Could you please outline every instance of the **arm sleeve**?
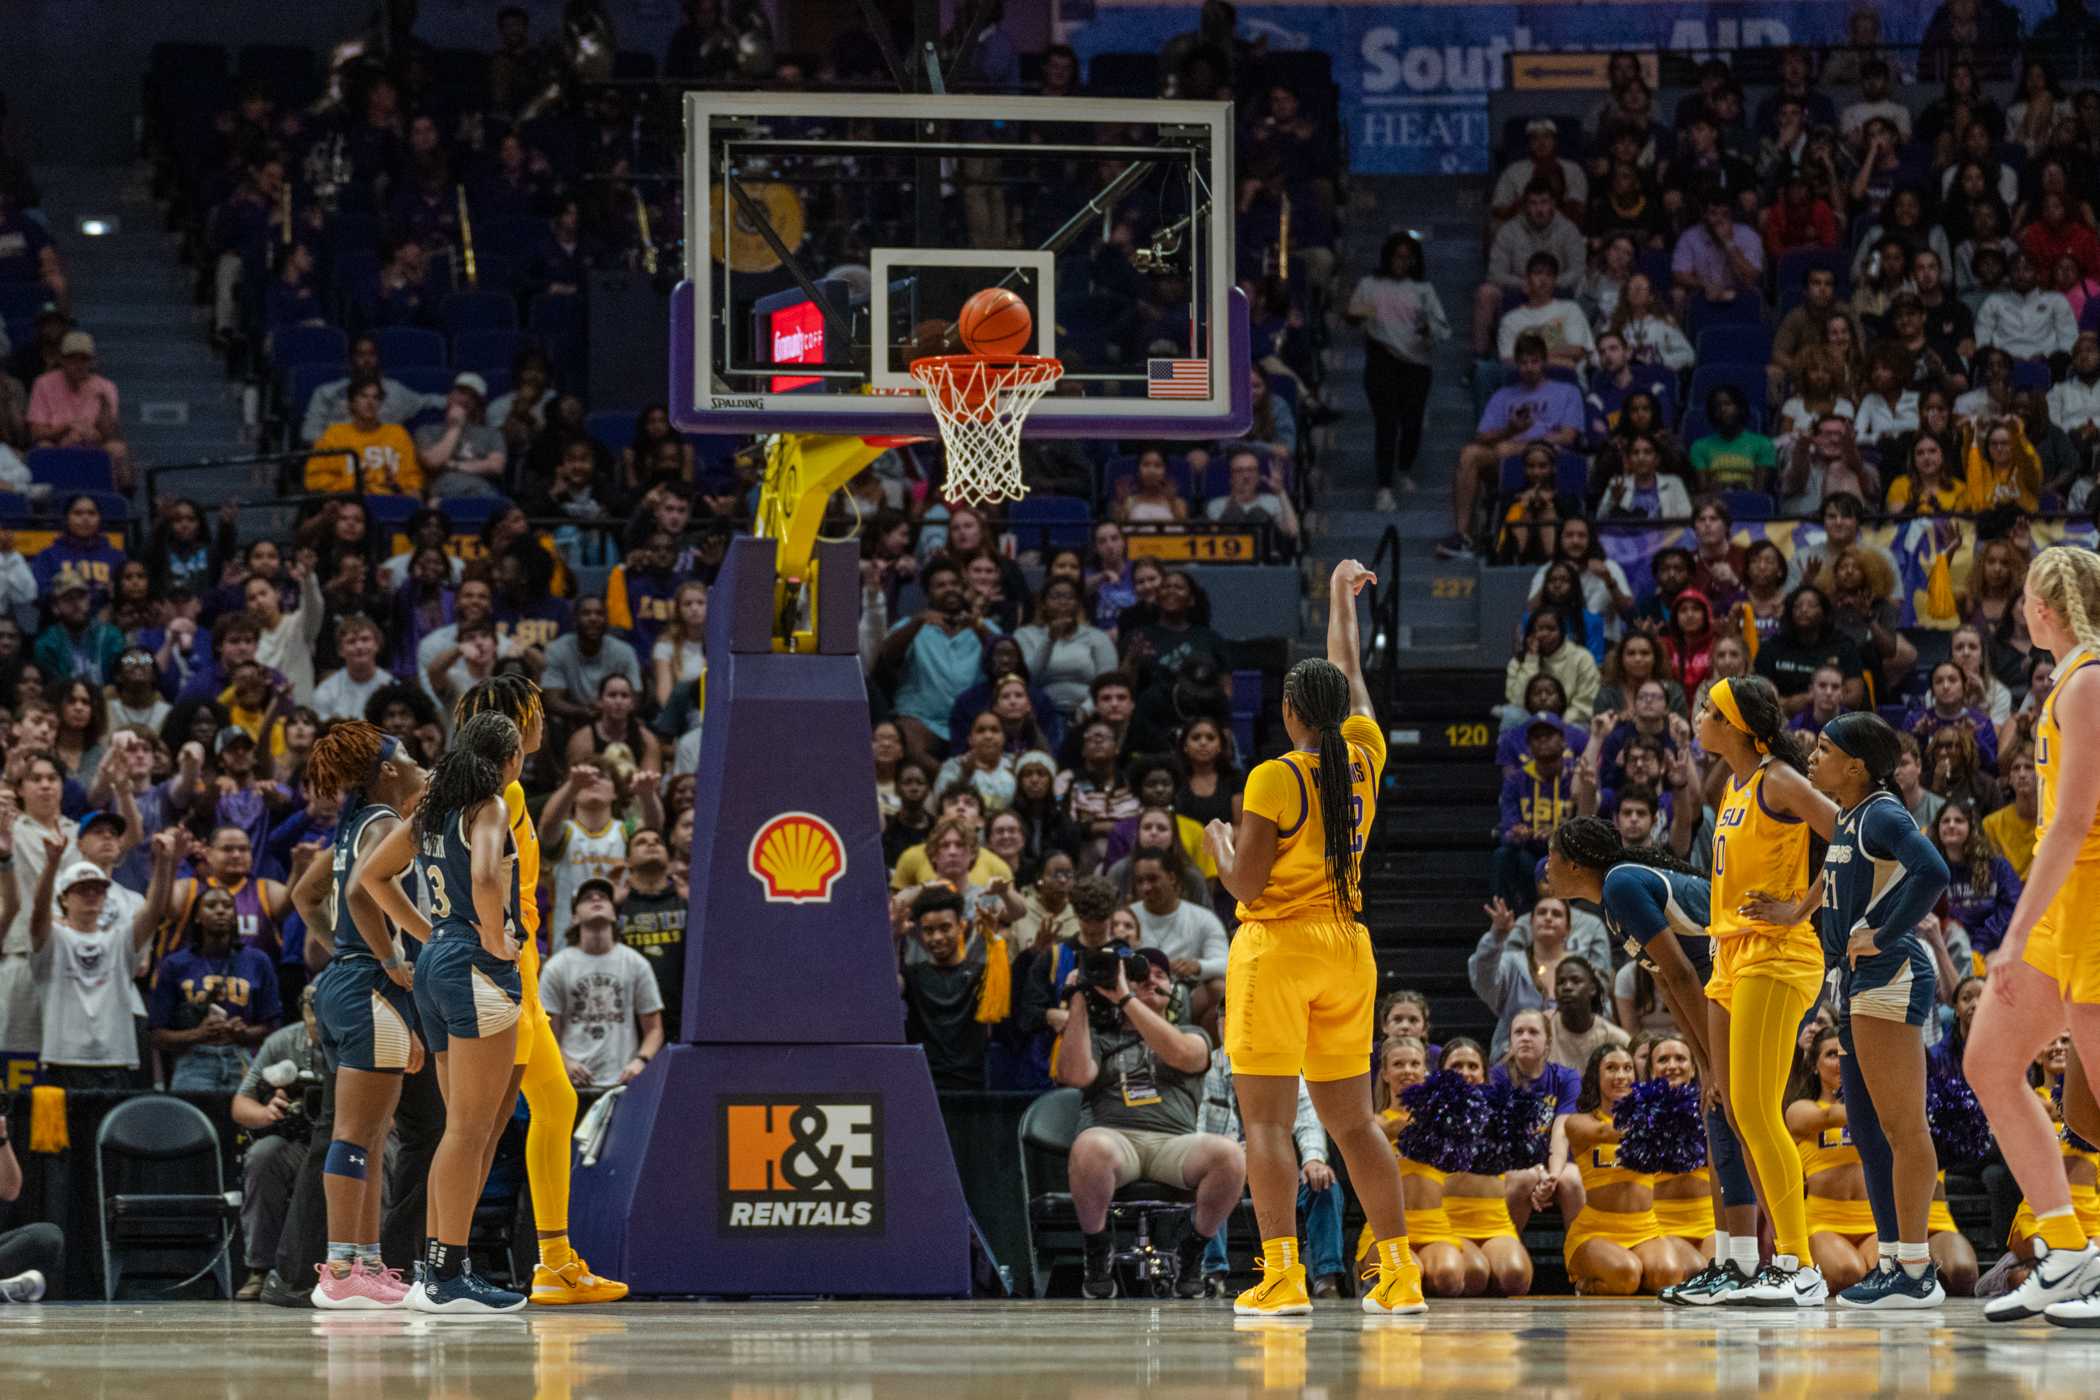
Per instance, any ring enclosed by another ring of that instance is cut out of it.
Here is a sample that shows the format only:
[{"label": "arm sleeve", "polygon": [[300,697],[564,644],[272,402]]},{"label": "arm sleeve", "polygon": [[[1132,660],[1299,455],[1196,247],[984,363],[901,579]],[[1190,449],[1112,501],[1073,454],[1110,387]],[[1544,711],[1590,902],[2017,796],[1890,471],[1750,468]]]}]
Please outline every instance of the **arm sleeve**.
[{"label": "arm sleeve", "polygon": [[1875,940],[1877,948],[1885,949],[1910,932],[1937,903],[1949,883],[1949,871],[1937,850],[1908,817],[1891,803],[1882,802],[1862,823],[1861,846],[1868,855],[1897,860],[1905,871],[1885,904]]}]

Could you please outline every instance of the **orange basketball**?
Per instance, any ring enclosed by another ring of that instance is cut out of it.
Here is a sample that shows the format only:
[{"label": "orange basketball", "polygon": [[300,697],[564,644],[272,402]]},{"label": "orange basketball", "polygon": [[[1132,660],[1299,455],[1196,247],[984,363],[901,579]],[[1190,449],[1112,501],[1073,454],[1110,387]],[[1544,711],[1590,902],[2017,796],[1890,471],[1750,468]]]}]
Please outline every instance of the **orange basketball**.
[{"label": "orange basketball", "polygon": [[1030,341],[1033,327],[1032,316],[1024,300],[1012,290],[993,288],[976,292],[964,303],[958,318],[957,329],[965,346],[974,354],[1002,356],[1024,353]]}]

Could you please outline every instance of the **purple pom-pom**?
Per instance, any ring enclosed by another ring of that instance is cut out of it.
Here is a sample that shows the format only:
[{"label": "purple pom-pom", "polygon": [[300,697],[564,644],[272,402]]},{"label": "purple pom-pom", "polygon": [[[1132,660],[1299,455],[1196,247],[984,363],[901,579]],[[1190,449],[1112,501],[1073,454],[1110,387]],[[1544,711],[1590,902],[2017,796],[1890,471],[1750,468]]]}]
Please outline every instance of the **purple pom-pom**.
[{"label": "purple pom-pom", "polygon": [[1678,1174],[1698,1169],[1707,1162],[1707,1147],[1699,1087],[1695,1084],[1676,1085],[1660,1078],[1638,1083],[1613,1109],[1613,1122],[1620,1135],[1618,1161],[1621,1166],[1643,1173]]},{"label": "purple pom-pom", "polygon": [[1470,1170],[1479,1174],[1498,1175],[1540,1165],[1549,1151],[1552,1114],[1541,1094],[1504,1081],[1491,1082],[1485,1089],[1487,1124]]},{"label": "purple pom-pom", "polygon": [[2064,1079],[2059,1075],[2053,1082],[2051,1092],[2056,1117],[2064,1123],[2063,1132],[2066,1145],[2074,1151],[2089,1153],[2096,1151],[2096,1147],[2070,1128],[2064,1110]]},{"label": "purple pom-pom", "polygon": [[1925,1091],[1928,1121],[1940,1168],[1974,1167],[1990,1157],[1995,1149],[1994,1138],[1987,1118],[1966,1080],[1956,1072],[1929,1072]]},{"label": "purple pom-pom", "polygon": [[1470,1171],[1488,1118],[1483,1088],[1468,1083],[1455,1072],[1441,1071],[1401,1093],[1401,1102],[1411,1117],[1397,1138],[1401,1156],[1447,1172]]}]

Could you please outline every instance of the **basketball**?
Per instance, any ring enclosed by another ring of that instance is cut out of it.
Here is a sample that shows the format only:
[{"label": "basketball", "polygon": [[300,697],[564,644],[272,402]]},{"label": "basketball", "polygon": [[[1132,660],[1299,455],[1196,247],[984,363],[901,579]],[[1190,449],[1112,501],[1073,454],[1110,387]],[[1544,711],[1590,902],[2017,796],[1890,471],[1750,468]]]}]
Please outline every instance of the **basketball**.
[{"label": "basketball", "polygon": [[1029,343],[1033,327],[1032,316],[1022,298],[1011,290],[994,288],[976,292],[963,305],[957,323],[962,342],[974,354],[999,356],[1022,354]]}]

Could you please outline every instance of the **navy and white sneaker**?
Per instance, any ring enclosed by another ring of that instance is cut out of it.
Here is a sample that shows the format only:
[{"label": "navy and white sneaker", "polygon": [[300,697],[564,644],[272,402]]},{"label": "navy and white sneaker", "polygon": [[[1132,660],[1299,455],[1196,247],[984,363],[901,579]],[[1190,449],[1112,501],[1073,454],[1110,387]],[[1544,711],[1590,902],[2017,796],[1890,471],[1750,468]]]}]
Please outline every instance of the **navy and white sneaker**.
[{"label": "navy and white sneaker", "polygon": [[1945,1291],[1939,1280],[1935,1264],[1928,1262],[1923,1273],[1915,1278],[1892,1261],[1885,1261],[1859,1282],[1839,1293],[1836,1298],[1840,1306],[1857,1309],[1914,1310],[1938,1307],[1945,1302]]},{"label": "navy and white sneaker", "polygon": [[1750,1282],[1721,1299],[1725,1305],[1776,1308],[1805,1308],[1821,1306],[1829,1300],[1828,1285],[1819,1269],[1811,1263],[1787,1270],[1774,1263],[1766,1263]]},{"label": "navy and white sneaker", "polygon": [[2034,1240],[2036,1256],[2023,1283],[2006,1294],[1985,1304],[1983,1316],[1993,1322],[2018,1321],[2046,1314],[2053,1306],[2079,1300],[2095,1277],[2094,1266],[2100,1265],[2100,1253],[2089,1244],[2081,1251],[2052,1251],[2042,1239]]},{"label": "navy and white sneaker", "polygon": [[1704,1307],[1722,1303],[1733,1293],[1749,1285],[1751,1281],[1732,1259],[1717,1258],[1692,1277],[1662,1290],[1659,1295],[1660,1302],[1675,1306]]},{"label": "navy and white sneaker", "polygon": [[449,1279],[429,1278],[412,1288],[405,1302],[406,1306],[420,1312],[448,1314],[493,1314],[521,1311],[527,1304],[527,1295],[505,1289],[479,1278],[469,1270]]}]

